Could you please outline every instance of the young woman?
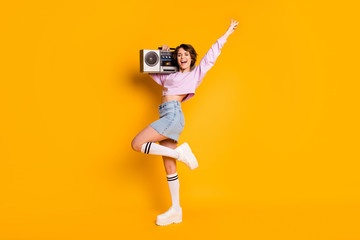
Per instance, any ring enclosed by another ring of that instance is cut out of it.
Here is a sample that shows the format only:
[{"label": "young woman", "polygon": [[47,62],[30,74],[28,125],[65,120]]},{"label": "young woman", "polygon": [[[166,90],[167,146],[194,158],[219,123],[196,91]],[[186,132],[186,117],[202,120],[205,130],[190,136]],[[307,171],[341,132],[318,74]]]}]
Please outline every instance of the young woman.
[{"label": "young woman", "polygon": [[[176,160],[185,163],[190,169],[194,169],[198,167],[198,163],[188,144],[184,143],[177,148],[177,143],[185,124],[184,116],[181,107],[181,103],[192,98],[195,94],[195,89],[199,86],[207,72],[214,64],[221,51],[224,44],[237,27],[238,23],[232,19],[230,26],[224,35],[220,37],[201,60],[199,64],[195,67],[197,54],[194,48],[188,44],[182,44],[176,48],[173,55],[179,66],[179,72],[168,74],[149,74],[154,80],[157,83],[163,87],[162,103],[159,107],[159,111],[160,119],[150,124],[134,137],[131,143],[133,150],[147,154],[162,155],[166,173],[172,201],[172,207],[166,212],[157,216],[156,225],[165,225],[182,222],[182,209],[179,202],[179,181],[176,168]],[[163,45],[162,50],[169,51],[170,49],[167,45]]]}]

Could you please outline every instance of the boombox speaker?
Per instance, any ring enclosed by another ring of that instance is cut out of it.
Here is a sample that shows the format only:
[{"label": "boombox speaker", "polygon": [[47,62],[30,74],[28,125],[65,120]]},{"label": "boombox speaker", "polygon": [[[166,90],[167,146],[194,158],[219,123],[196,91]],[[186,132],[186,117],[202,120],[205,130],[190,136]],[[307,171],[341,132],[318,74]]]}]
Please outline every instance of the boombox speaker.
[{"label": "boombox speaker", "polygon": [[[167,51],[155,50],[143,49],[141,50],[140,51],[140,72],[149,73],[161,73],[163,74],[177,72],[178,70],[177,64],[175,60],[174,60],[172,56],[174,51]],[[161,49],[161,47],[158,48]]]}]

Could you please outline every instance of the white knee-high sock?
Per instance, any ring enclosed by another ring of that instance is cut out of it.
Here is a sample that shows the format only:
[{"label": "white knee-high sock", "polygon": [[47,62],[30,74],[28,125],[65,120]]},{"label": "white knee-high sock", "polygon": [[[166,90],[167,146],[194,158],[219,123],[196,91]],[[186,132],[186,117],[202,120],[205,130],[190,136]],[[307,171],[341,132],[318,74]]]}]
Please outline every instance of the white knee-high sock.
[{"label": "white knee-high sock", "polygon": [[179,195],[179,186],[180,186],[178,177],[177,173],[172,174],[168,175],[167,174],[167,179],[170,191],[171,196],[172,204],[173,207],[178,210],[180,208]]},{"label": "white knee-high sock", "polygon": [[146,142],[148,143],[144,143],[141,148],[141,152],[147,154],[159,155],[166,156],[173,158],[178,159],[179,156],[177,152],[173,149],[157,144],[153,142]]}]

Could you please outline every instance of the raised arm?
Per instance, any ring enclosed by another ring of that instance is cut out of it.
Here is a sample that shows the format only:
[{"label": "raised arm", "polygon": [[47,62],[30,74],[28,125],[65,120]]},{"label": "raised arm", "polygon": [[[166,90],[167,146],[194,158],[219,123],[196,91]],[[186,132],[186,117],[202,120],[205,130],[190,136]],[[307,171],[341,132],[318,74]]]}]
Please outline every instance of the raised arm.
[{"label": "raised arm", "polygon": [[199,86],[202,80],[205,75],[212,67],[215,64],[216,60],[220,54],[223,46],[226,42],[228,37],[233,33],[239,23],[240,22],[233,21],[233,19],[231,19],[231,23],[228,29],[223,36],[222,36],[214,43],[210,49],[201,60],[198,66],[197,67],[197,71],[199,71],[199,79],[196,85],[196,89]]},{"label": "raised arm", "polygon": [[239,23],[240,22],[233,21],[233,19],[231,19],[231,23],[228,29],[223,36],[219,38],[215,44],[213,44],[213,45],[203,58],[201,59],[200,64],[204,71],[207,71],[214,65],[217,58],[220,55],[222,47],[227,40],[227,39],[234,31]]},{"label": "raised arm", "polygon": [[237,25],[240,23],[232,20],[234,19],[231,19],[231,23],[228,29],[224,35],[223,35],[226,40],[233,32],[234,32],[237,27]]}]

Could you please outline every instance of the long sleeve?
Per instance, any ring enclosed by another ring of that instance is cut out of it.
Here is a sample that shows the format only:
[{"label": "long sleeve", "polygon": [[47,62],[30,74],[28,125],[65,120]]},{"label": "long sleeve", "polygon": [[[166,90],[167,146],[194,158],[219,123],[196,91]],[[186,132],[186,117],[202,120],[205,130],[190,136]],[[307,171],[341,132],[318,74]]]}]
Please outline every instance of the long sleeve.
[{"label": "long sleeve", "polygon": [[162,86],[163,86],[163,75],[161,74],[149,73],[149,74],[153,79],[156,83]]},{"label": "long sleeve", "polygon": [[227,41],[225,37],[223,36],[222,36],[214,43],[210,49],[201,60],[197,68],[199,78],[197,82],[196,83],[196,88],[199,86],[207,72],[212,68],[221,52],[221,50],[223,46],[226,42]]}]

